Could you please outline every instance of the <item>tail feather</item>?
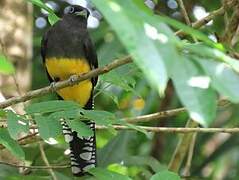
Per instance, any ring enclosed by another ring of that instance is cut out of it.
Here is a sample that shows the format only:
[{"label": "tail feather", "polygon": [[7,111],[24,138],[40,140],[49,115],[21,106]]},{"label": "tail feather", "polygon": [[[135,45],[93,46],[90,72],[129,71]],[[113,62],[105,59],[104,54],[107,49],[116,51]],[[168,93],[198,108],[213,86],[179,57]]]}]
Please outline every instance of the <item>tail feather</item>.
[{"label": "tail feather", "polygon": [[95,128],[95,123],[91,121],[83,121],[93,130],[94,134],[95,135],[88,137],[79,137],[77,136],[77,132],[71,130],[64,120],[62,123],[63,129],[63,133],[65,137],[65,142],[69,143],[70,149],[70,156],[71,160],[72,172],[75,176],[81,176],[85,175],[87,170],[91,168],[96,167],[96,149]]}]

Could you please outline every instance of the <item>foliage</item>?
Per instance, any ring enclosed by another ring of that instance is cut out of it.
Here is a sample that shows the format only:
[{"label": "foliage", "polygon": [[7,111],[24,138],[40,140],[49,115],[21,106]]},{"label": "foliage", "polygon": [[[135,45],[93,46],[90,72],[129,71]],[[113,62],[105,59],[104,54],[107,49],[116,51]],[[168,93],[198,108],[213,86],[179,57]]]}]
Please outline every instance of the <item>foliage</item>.
[{"label": "foliage", "polygon": [[13,74],[14,72],[15,71],[13,66],[7,59],[4,55],[0,54],[0,73],[7,74]]},{"label": "foliage", "polygon": [[[134,62],[99,77],[100,81],[95,92],[96,110],[84,110],[76,103],[69,101],[51,100],[52,96],[43,101],[39,99],[25,108],[25,115],[20,115],[8,110],[1,110],[0,115],[2,119],[7,119],[8,129],[0,128],[0,143],[16,156],[34,165],[43,164],[42,160],[36,152],[37,147],[33,145],[21,147],[16,141],[20,134],[27,135],[31,127],[37,127],[41,138],[49,144],[57,143],[57,145],[47,145],[46,152],[49,161],[53,164],[62,164],[69,161],[67,157],[63,157],[63,152],[67,146],[64,142],[62,134],[61,119],[64,118],[66,123],[81,136],[88,136],[93,134],[92,130],[84,124],[84,120],[92,120],[98,125],[108,126],[107,130],[97,132],[98,161],[99,167],[88,171],[97,179],[180,179],[180,175],[167,170],[167,164],[173,152],[177,138],[175,134],[171,135],[165,135],[160,140],[156,134],[147,132],[135,125],[124,122],[122,117],[133,117],[154,112],[165,109],[172,109],[182,105],[187,108],[188,116],[182,113],[174,117],[172,121],[163,123],[164,125],[175,126],[183,126],[189,117],[204,127],[214,126],[227,127],[238,125],[238,105],[231,105],[228,109],[222,110],[216,105],[220,96],[234,103],[239,103],[239,62],[231,55],[235,50],[222,43],[213,42],[209,37],[215,30],[219,33],[224,30],[215,26],[218,22],[223,23],[222,19],[216,19],[212,26],[207,26],[201,30],[194,29],[174,19],[170,18],[172,9],[166,8],[164,15],[157,14],[145,6],[144,2],[140,0],[92,0],[93,5],[102,13],[104,18],[97,30],[91,30],[92,38],[95,42],[100,65],[104,65],[119,57],[123,57],[130,54]],[[192,162],[193,175],[202,175],[201,170],[210,162],[214,161],[214,174],[220,168],[220,156],[238,145],[236,138],[232,138],[233,143],[229,143],[230,138],[208,157],[204,154],[207,144],[212,143],[213,136],[198,135],[195,151],[198,160]],[[35,5],[35,13],[39,16],[41,8],[48,12],[48,21],[52,25],[59,20],[58,15],[41,0],[27,0]],[[12,65],[6,60],[5,56],[0,55],[0,73],[9,74],[14,72]],[[213,9],[220,6],[219,2],[206,2],[202,0],[198,0],[190,4],[196,7],[198,3],[206,8]],[[44,31],[37,29],[34,37],[36,41],[34,53],[39,54],[39,40]],[[71,174],[66,170],[54,170],[57,176],[64,179],[72,179]],[[129,127],[133,132],[124,131],[118,132],[111,127],[116,124]],[[47,173],[36,170],[31,177],[47,178]],[[33,76],[42,82],[44,72],[33,71]],[[174,32],[180,30],[188,34],[182,39],[176,36]],[[170,88],[175,89],[176,95],[169,95]],[[33,81],[34,88],[44,85]],[[151,122],[140,125],[163,125]],[[163,2],[157,1],[158,6],[164,10],[161,6]],[[34,61],[34,67],[39,65],[39,61]],[[5,177],[13,176],[9,171]],[[12,179],[19,179],[16,174]],[[193,17],[193,9],[189,14]],[[238,152],[234,156],[239,159]],[[234,166],[231,161],[228,166]],[[217,176],[212,173],[212,179]],[[232,178],[228,173],[228,179]],[[238,175],[239,170],[235,170]],[[156,150],[157,154],[152,153]]]}]

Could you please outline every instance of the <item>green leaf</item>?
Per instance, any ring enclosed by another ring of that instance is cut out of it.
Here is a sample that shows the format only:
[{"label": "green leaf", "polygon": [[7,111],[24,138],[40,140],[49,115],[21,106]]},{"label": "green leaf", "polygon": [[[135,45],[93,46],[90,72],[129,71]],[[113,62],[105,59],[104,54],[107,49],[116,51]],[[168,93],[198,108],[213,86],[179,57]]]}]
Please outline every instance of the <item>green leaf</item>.
[{"label": "green leaf", "polygon": [[[98,151],[98,158],[99,158],[98,162],[100,167],[106,167],[108,164],[117,163],[121,162],[127,155],[127,148],[128,150],[130,137],[133,134],[128,131],[121,131],[118,135],[111,140],[111,141]],[[116,150],[117,148],[117,152]]]},{"label": "green leaf", "polygon": [[138,155],[139,156],[127,156],[123,161],[126,166],[148,166],[155,172],[164,171],[162,170],[167,170],[167,167],[164,165],[160,164],[160,162],[156,159],[154,157]]},{"label": "green leaf", "polygon": [[63,111],[75,109],[79,108],[80,110],[80,105],[78,103],[71,101],[55,100],[53,101],[48,101],[32,104],[25,108],[25,112],[26,110],[27,114],[42,113],[47,113],[59,111]]},{"label": "green leaf", "polygon": [[1,109],[0,110],[0,117],[6,117],[7,113],[5,110]]},{"label": "green leaf", "polygon": [[189,112],[191,118],[204,126],[208,126],[214,120],[216,113],[216,95],[210,86],[210,80],[208,76],[204,75],[200,69],[190,60],[183,57],[177,59],[171,69],[173,83],[175,87],[180,100],[185,107],[186,107]]},{"label": "green leaf", "polygon": [[48,20],[51,25],[54,25],[59,19],[59,17],[55,14],[50,13],[48,16]]},{"label": "green leaf", "polygon": [[84,110],[82,109],[68,109],[70,110],[59,111],[52,113],[48,116],[51,120],[52,119],[58,120],[63,118],[64,119],[78,119],[83,117],[82,113],[83,113]]},{"label": "green leaf", "polygon": [[83,122],[79,120],[75,119],[76,120],[65,120],[69,127],[74,131],[76,131],[78,136],[89,137],[89,136],[93,136],[93,132],[90,128],[89,126],[88,126]]},{"label": "green leaf", "polygon": [[184,43],[183,46],[184,49],[192,53],[197,54],[197,55],[206,59],[210,59],[219,61],[224,62],[230,66],[233,69],[237,72],[239,73],[239,61],[235,59],[228,56],[222,52],[216,49],[211,48],[206,46],[201,43],[194,44]]},{"label": "green leaf", "polygon": [[211,61],[205,60],[200,58],[195,58],[197,62],[201,65],[204,70],[210,77],[212,81],[211,83],[213,88],[215,89],[221,94],[227,98],[232,102],[237,103],[239,102],[239,74],[238,74],[235,72],[229,67],[224,63],[222,63]]},{"label": "green leaf", "polygon": [[10,134],[10,135],[13,139],[17,139],[18,138],[20,133],[25,132],[23,133],[28,133],[29,131],[29,126],[28,121],[21,117],[22,116],[17,115],[11,111],[7,111],[7,118],[8,130]]},{"label": "green leaf", "polygon": [[83,114],[84,114],[84,117],[90,120],[96,121],[94,122],[99,125],[103,125],[108,126],[112,124],[116,121],[116,118],[114,114],[106,111],[94,110],[85,110]]},{"label": "green leaf", "polygon": [[90,169],[88,172],[94,176],[96,176],[94,177],[98,180],[132,180],[132,179],[126,176],[104,169],[100,168],[92,168],[94,169]]},{"label": "green leaf", "polygon": [[167,171],[162,171],[160,172],[159,172],[151,177],[150,180],[179,180],[181,179],[180,176],[173,172]]},{"label": "green leaf", "polygon": [[7,60],[7,58],[3,55],[0,54],[0,73],[7,74],[13,74],[15,71],[14,67],[11,63],[11,62]]},{"label": "green leaf", "polygon": [[134,79],[133,80],[132,76],[126,75],[121,75],[115,71],[112,71],[108,73],[103,75],[103,76],[100,78],[104,81],[108,83],[113,84],[120,87],[125,90],[128,91],[134,91],[134,89],[132,88],[134,88],[136,83]]},{"label": "green leaf", "polygon": [[56,15],[52,9],[50,8],[44,3],[40,0],[25,0],[39,7],[40,8],[44,9],[45,10],[49,13],[48,18],[50,24],[52,25],[57,22],[60,18]]},{"label": "green leaf", "polygon": [[139,126],[133,124],[127,123],[123,121],[117,121],[117,124],[125,125],[125,126],[129,127],[129,128],[140,132],[144,134],[149,138],[151,137],[149,132],[148,132],[144,129]]},{"label": "green leaf", "polygon": [[113,100],[113,101],[117,106],[118,108],[119,104],[119,101],[118,96],[111,91],[105,91],[107,90],[101,92],[105,93],[103,94],[105,95],[109,97],[109,98]]},{"label": "green leaf", "polygon": [[[171,58],[168,54],[167,56],[163,55],[163,50],[157,47],[161,46],[165,48],[172,47],[170,40],[175,38],[171,30],[163,24],[159,23],[151,14],[146,13],[143,11],[131,1],[124,1],[100,0],[102,1],[93,0],[93,2],[96,6],[102,13],[111,26],[118,36],[121,42],[123,43],[127,50],[132,56],[135,62],[144,73],[145,77],[147,78],[151,85],[157,89],[160,95],[163,95],[167,84],[168,78],[166,69],[164,61],[171,61]],[[175,49],[172,50],[176,51]]]},{"label": "green leaf", "polygon": [[0,128],[0,144],[1,144],[9,150],[12,154],[21,159],[25,159],[25,154],[21,147],[16,141],[11,138],[7,130],[8,129]]},{"label": "green leaf", "polygon": [[193,28],[182,23],[178,21],[173,19],[166,16],[161,16],[157,15],[159,16],[155,16],[155,18],[162,22],[166,23],[175,28],[179,30],[181,30],[190,35],[193,37],[197,38],[197,39],[202,41],[212,46],[213,47],[217,48],[221,48],[221,45],[215,43],[204,34],[201,32]]},{"label": "green leaf", "polygon": [[39,116],[35,116],[35,119],[34,119],[38,127],[40,135],[43,139],[47,141],[51,138],[52,138],[56,139],[58,136],[62,134],[62,127],[60,121],[49,119],[48,117],[37,115]]}]

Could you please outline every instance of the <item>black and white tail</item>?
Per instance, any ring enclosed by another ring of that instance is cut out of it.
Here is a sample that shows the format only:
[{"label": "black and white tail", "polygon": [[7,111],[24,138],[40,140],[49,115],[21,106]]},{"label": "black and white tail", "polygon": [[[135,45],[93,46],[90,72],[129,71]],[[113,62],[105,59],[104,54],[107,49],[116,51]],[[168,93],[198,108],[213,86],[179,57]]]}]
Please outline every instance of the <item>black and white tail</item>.
[{"label": "black and white tail", "polygon": [[87,170],[91,168],[96,167],[96,149],[95,128],[95,123],[91,121],[82,121],[84,122],[91,128],[94,133],[94,135],[89,137],[79,137],[75,131],[72,131],[66,123],[67,122],[62,121],[63,131],[63,133],[65,137],[65,142],[69,143],[70,149],[70,156],[71,160],[72,172],[75,176],[82,176],[86,174],[87,174]]}]

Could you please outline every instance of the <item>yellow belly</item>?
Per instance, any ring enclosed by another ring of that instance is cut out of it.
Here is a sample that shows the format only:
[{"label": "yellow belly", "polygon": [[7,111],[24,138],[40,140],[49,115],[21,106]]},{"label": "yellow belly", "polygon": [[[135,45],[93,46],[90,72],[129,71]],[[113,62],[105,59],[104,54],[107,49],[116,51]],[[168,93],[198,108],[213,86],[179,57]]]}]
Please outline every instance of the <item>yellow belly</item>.
[{"label": "yellow belly", "polygon": [[[61,80],[63,80],[67,79],[72,75],[76,74],[78,75],[89,72],[90,71],[90,67],[88,63],[83,59],[77,59],[57,58],[47,58],[45,62],[45,66],[46,66],[48,72],[52,79],[57,78]],[[92,87],[93,89],[92,84],[90,80],[85,80],[76,85],[58,90],[57,93],[65,100],[70,100],[78,102],[83,108],[87,103],[91,95]]]}]

